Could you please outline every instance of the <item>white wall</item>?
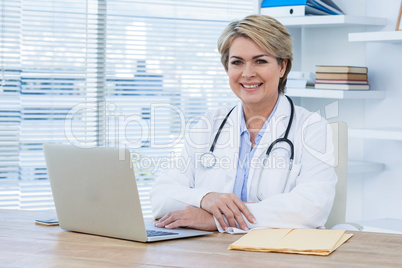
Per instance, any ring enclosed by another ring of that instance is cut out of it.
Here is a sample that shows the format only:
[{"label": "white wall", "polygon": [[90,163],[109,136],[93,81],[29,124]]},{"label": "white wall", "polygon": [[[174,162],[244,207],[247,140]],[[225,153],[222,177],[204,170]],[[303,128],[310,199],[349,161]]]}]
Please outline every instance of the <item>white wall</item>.
[{"label": "white wall", "polygon": [[[312,111],[320,110],[321,114],[331,120],[340,120],[348,123],[349,128],[397,128],[402,129],[402,43],[393,44],[383,43],[348,42],[348,33],[360,32],[389,31],[394,31],[400,6],[402,0],[387,0],[383,1],[373,0],[333,0],[347,15],[379,17],[386,18],[388,23],[384,26],[368,26],[309,28],[289,28],[294,40],[294,55],[295,59],[293,70],[315,72],[315,65],[323,64],[367,66],[369,71],[369,81],[372,89],[386,92],[385,98],[376,100],[343,100],[304,98],[295,98],[296,103],[303,106]],[[389,218],[402,220],[402,141],[374,139],[368,139],[349,137],[349,159],[360,160],[383,163],[385,167],[384,171],[372,173],[358,174],[348,174],[348,199],[346,220],[351,222],[356,221]],[[325,107],[329,104],[338,108],[338,115],[334,118],[328,118],[325,113]],[[253,0],[254,4],[260,4],[262,0]]]},{"label": "white wall", "polygon": [[[381,43],[368,43],[366,46],[366,61],[371,73],[370,82],[374,88],[385,91],[386,95],[385,99],[377,101],[366,101],[365,116],[365,125],[369,128],[384,128],[393,127],[402,128],[402,43],[397,44]],[[365,140],[364,156],[367,161],[381,161],[386,164],[385,171],[378,174],[372,174],[365,176],[364,180],[363,199],[363,217],[367,219],[376,218],[395,218],[402,219],[402,141],[393,141]],[[388,18],[388,24],[380,30],[390,31],[394,30],[401,1],[397,0],[379,1],[371,0],[367,2],[367,14],[370,16],[379,16]]]},{"label": "white wall", "polygon": [[[292,29],[291,33],[295,32],[295,50],[300,49],[300,54],[297,50],[295,67],[305,71],[315,71],[315,65],[323,64],[367,66],[369,71],[369,80],[372,90],[386,91],[386,98],[377,100],[343,100],[301,99],[297,102],[311,110],[316,110],[320,109],[325,118],[324,107],[330,102],[339,107],[339,117],[331,119],[347,121],[349,128],[380,128],[397,127],[402,129],[402,43],[395,44],[383,43],[348,42],[348,33],[370,31],[394,31],[401,0],[389,0],[385,1],[369,0],[348,1],[344,0],[334,0],[347,15],[382,17],[387,18],[388,22],[386,26],[362,26],[322,28],[308,28],[300,30],[301,34]],[[347,221],[355,221],[382,218],[391,218],[402,219],[402,141],[376,140],[357,138],[349,138],[349,158],[354,159],[385,163],[385,170],[381,172],[365,174],[356,174],[348,176],[348,190]]]}]

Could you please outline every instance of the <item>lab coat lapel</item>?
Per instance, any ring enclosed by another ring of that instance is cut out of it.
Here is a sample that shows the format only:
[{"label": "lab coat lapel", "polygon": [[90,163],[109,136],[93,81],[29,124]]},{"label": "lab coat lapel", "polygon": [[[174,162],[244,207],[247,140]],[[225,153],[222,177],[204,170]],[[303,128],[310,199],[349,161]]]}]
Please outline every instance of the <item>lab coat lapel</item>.
[{"label": "lab coat lapel", "polygon": [[[219,165],[218,163],[220,169],[225,169],[225,178],[226,176],[225,184],[221,186],[223,186],[224,192],[232,192],[233,190],[235,180],[237,171],[238,159],[239,148],[240,140],[240,121],[242,113],[241,112],[242,106],[239,102],[236,107],[231,114],[228,119],[222,131],[217,143],[215,153],[219,162],[219,159],[227,158],[229,163],[231,163],[230,168],[225,167],[228,165]],[[228,142],[230,143],[224,144],[229,141],[233,139],[233,143]]]},{"label": "lab coat lapel", "polygon": [[[287,99],[284,95],[281,95],[279,101],[277,108],[274,114],[271,118],[262,138],[256,149],[253,159],[254,163],[259,163],[258,158],[261,159],[264,157],[267,150],[271,143],[278,138],[283,137],[287,127],[290,115],[291,110],[289,101]],[[255,176],[257,176],[259,171],[252,167],[250,167],[248,186],[248,192],[250,192],[250,188]]]}]

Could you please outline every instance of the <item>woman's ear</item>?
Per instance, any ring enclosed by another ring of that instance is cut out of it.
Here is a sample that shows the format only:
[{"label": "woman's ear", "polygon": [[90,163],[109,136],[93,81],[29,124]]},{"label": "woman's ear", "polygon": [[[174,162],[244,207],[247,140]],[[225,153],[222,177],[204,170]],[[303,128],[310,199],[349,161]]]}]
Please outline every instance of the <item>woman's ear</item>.
[{"label": "woman's ear", "polygon": [[285,74],[288,61],[287,59],[283,59],[280,65],[282,66],[280,66],[281,68],[280,73],[280,77],[281,79],[284,75]]}]

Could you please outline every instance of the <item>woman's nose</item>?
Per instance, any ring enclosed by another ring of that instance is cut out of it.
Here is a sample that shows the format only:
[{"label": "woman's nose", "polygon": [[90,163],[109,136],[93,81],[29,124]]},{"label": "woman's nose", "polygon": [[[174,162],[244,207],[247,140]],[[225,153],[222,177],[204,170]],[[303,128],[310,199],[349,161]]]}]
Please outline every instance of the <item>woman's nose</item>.
[{"label": "woman's nose", "polygon": [[242,77],[247,78],[253,77],[255,76],[255,72],[254,67],[251,63],[246,63],[242,74]]}]

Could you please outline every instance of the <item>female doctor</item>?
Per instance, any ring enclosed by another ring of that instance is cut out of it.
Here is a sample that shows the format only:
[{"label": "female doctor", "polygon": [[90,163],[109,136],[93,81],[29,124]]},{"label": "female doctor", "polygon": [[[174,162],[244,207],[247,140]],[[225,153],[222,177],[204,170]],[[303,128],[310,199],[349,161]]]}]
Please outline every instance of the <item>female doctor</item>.
[{"label": "female doctor", "polygon": [[251,15],[242,20],[230,23],[220,36],[218,43],[222,63],[228,75],[231,89],[242,103],[234,107],[224,108],[205,115],[187,137],[180,158],[190,165],[184,165],[162,171],[151,191],[151,204],[156,226],[170,229],[180,227],[186,227],[204,230],[214,230],[225,231],[229,227],[236,227],[245,230],[256,227],[297,228],[316,228],[324,225],[332,207],[337,179],[333,165],[333,147],[331,133],[327,123],[319,115],[293,105],[291,99],[284,95],[287,77],[292,65],[292,40],[286,28],[276,20],[270,17],[261,15]]}]

